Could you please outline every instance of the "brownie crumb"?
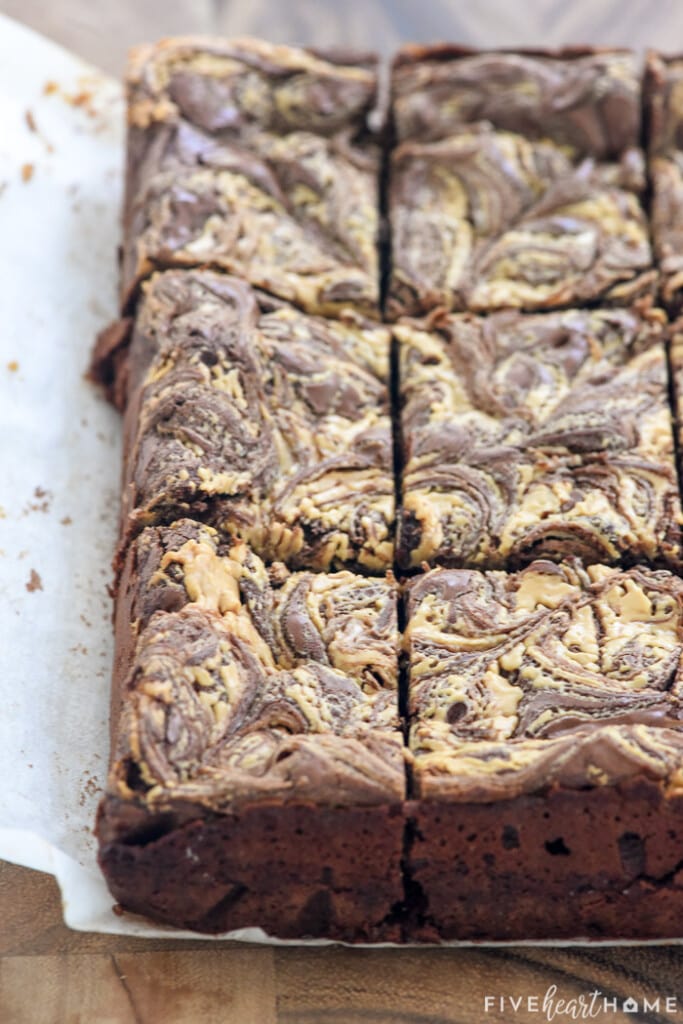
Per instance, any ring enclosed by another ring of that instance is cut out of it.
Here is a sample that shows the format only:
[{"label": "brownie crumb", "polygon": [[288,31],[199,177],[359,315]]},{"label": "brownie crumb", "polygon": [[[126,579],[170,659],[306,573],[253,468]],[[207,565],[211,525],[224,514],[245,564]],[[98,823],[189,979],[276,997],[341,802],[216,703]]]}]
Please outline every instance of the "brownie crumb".
[{"label": "brownie crumb", "polygon": [[43,589],[42,581],[40,576],[35,569],[31,569],[29,580],[25,585],[27,592],[34,592]]},{"label": "brownie crumb", "polygon": [[23,510],[22,514],[27,515],[32,512],[48,513],[50,509],[50,503],[52,499],[52,492],[39,486],[34,489],[33,496],[36,500],[28,503]]}]

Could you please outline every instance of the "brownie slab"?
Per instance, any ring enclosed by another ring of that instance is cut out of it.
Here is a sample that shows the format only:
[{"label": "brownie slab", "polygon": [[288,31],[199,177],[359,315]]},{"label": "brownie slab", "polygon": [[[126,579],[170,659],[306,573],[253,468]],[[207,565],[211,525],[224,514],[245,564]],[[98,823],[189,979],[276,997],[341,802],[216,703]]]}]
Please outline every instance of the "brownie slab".
[{"label": "brownie slab", "polygon": [[376,312],[378,300],[378,263],[377,256],[379,149],[366,124],[376,99],[377,79],[375,59],[361,55],[329,55],[247,39],[228,41],[189,38],[164,41],[135,51],[128,71],[128,167],[124,219],[123,296],[127,303],[141,280],[157,267],[210,265],[224,269],[310,311],[330,313],[350,304],[367,312]]},{"label": "brownie slab", "polygon": [[[189,520],[144,531],[130,547],[120,583],[114,711],[118,724],[108,788],[99,812],[100,862],[113,894],[125,908],[177,925],[213,932],[256,925],[276,935],[325,935],[356,940],[396,935],[391,909],[401,900],[402,802],[404,795],[403,739],[398,716],[396,594],[392,582],[351,574],[289,573],[281,566],[268,570],[243,542],[223,547],[216,532]],[[326,844],[310,850],[317,822]]]},{"label": "brownie slab", "polygon": [[683,303],[683,108],[681,104],[681,92],[683,88],[683,57],[667,57],[651,52],[647,57],[644,88],[647,119],[648,166],[652,191],[650,215],[654,254],[661,277],[661,292],[664,302],[672,311],[679,312]]},{"label": "brownie slab", "polygon": [[539,560],[517,574],[436,569],[410,583],[406,641],[410,664],[409,701],[413,788],[410,878],[421,895],[412,930],[425,938],[662,937],[679,934],[683,892],[679,871],[683,836],[683,718],[681,656],[683,652],[683,581],[673,574],[639,566],[628,570]]},{"label": "brownie slab", "polygon": [[407,570],[425,563],[452,566],[515,567],[541,556],[557,559],[574,554],[588,562],[647,561],[675,566],[680,564],[682,519],[676,471],[664,343],[668,330],[663,312],[644,306],[627,310],[579,310],[527,315],[511,311],[484,316],[441,314],[427,322],[403,321],[394,327],[400,350],[401,428],[403,452],[402,499],[398,546],[398,562]]},{"label": "brownie slab", "polygon": [[423,313],[437,307],[482,312],[505,308],[540,310],[591,302],[623,305],[653,291],[655,284],[647,223],[639,198],[646,184],[640,141],[640,94],[637,68],[633,55],[622,51],[568,52],[555,55],[463,52],[446,46],[432,49],[406,48],[394,63],[392,75],[392,116],[397,144],[391,155],[389,198],[392,244],[392,267],[387,308],[390,317]]},{"label": "brownie slab", "polygon": [[145,285],[134,328],[127,368],[129,399],[125,418],[124,533],[191,514],[247,540],[263,558],[314,569],[358,565],[371,572],[385,572],[393,560],[394,488],[388,382],[390,337],[387,329],[350,311],[338,321],[313,317],[251,289],[244,281],[206,271],[177,271],[156,275]]}]

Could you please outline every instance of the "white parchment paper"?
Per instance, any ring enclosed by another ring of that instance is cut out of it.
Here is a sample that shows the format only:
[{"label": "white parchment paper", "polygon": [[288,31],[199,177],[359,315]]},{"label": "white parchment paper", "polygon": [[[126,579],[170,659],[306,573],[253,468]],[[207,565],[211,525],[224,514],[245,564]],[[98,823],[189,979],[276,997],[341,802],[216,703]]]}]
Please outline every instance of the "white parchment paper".
[{"label": "white parchment paper", "polygon": [[[97,865],[92,825],[106,775],[112,634],[109,567],[115,540],[120,464],[120,419],[83,377],[95,333],[115,317],[124,115],[121,87],[57,46],[0,15],[0,452],[0,858],[54,874],[62,892],[65,922],[74,929],[150,936],[197,937],[194,933],[153,926],[131,915],[117,916]],[[245,929],[222,938],[272,942],[258,929]]]},{"label": "white parchment paper", "polygon": [[63,50],[5,18],[0,18],[0,417],[2,456],[0,479],[0,765],[0,858],[55,874],[62,890],[66,924],[81,929],[158,935],[165,932],[112,914],[112,900],[96,867],[92,822],[105,777],[108,745],[108,698],[112,649],[111,604],[107,591],[115,532],[120,456],[120,418],[82,377],[94,336],[116,313],[116,253],[123,159],[123,108],[121,88]]}]

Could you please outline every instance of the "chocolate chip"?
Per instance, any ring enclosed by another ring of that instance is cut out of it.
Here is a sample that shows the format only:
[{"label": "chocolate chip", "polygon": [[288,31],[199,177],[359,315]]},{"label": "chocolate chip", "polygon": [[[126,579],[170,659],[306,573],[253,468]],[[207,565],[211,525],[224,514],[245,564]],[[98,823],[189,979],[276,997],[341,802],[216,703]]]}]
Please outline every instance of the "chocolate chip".
[{"label": "chocolate chip", "polygon": [[467,711],[467,705],[463,701],[454,703],[450,706],[446,714],[447,721],[450,725],[454,725],[466,715]]}]

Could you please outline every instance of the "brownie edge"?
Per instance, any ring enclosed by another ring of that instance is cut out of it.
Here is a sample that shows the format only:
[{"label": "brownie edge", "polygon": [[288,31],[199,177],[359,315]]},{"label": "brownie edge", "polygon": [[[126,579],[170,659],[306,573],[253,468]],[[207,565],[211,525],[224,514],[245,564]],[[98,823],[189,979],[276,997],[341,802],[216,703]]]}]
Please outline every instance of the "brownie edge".
[{"label": "brownie edge", "polygon": [[683,793],[667,796],[658,784],[640,777],[626,784],[573,791],[559,788],[492,804],[449,804],[419,800],[408,806],[410,843],[407,865],[413,899],[413,915],[407,931],[412,941],[470,940],[474,941],[660,939],[681,937],[683,927]]},{"label": "brownie edge", "polygon": [[403,895],[400,865],[403,847],[404,821],[402,806],[346,807],[317,807],[310,804],[261,804],[209,819],[196,817],[178,824],[170,815],[146,820],[143,828],[116,835],[124,827],[122,817],[131,810],[111,796],[101,805],[97,828],[101,841],[99,862],[112,894],[125,909],[166,923],[208,934],[256,926],[279,938],[317,937],[353,942],[400,941],[400,928],[396,911]]}]

